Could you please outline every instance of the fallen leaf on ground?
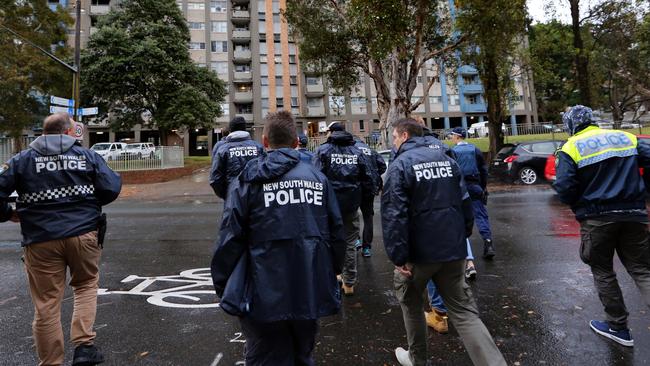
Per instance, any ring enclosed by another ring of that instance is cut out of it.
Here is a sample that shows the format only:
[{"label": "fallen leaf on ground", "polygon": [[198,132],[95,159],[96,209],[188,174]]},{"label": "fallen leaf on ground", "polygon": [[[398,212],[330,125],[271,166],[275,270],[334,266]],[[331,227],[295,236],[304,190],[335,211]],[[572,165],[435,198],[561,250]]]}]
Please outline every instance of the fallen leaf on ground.
[{"label": "fallen leaf on ground", "polygon": [[147,352],[143,352],[139,354],[140,357],[144,357],[148,355],[149,354],[148,350]]}]

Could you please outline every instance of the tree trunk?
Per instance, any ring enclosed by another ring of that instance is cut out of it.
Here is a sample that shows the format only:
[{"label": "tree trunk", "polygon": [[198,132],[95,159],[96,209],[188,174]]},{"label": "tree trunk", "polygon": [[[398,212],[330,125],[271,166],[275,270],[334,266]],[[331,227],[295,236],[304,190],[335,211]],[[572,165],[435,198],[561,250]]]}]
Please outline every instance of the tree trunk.
[{"label": "tree trunk", "polygon": [[576,73],[581,103],[586,106],[591,106],[591,96],[589,78],[589,59],[585,49],[581,34],[579,4],[579,0],[569,0],[571,9],[572,22],[573,42],[576,54],[575,59]]},{"label": "tree trunk", "polygon": [[23,145],[23,141],[22,130],[11,130],[10,133],[10,137],[12,138],[13,142],[13,149],[12,153],[14,154],[18,154],[19,153],[23,150],[24,146]]},{"label": "tree trunk", "polygon": [[488,107],[487,105],[489,139],[490,145],[490,155],[495,156],[498,151],[503,147],[503,142],[504,138],[502,129],[503,107],[504,103],[503,102],[504,95],[502,95],[499,86],[499,78],[497,70],[497,64],[495,59],[496,55],[491,55],[491,57],[486,57],[486,64],[487,78],[485,85]]}]

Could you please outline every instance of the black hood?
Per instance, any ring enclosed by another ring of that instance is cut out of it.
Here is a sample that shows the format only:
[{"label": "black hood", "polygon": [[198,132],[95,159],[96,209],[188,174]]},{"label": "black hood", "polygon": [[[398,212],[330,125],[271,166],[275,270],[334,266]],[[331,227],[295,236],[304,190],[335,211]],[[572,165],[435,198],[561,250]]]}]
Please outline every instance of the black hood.
[{"label": "black hood", "polygon": [[423,136],[432,136],[436,138],[437,139],[439,139],[439,134],[435,133],[430,129],[427,127],[423,126]]},{"label": "black hood", "polygon": [[294,149],[288,148],[280,148],[280,149],[269,151],[266,156],[255,159],[248,163],[239,178],[245,182],[267,182],[283,175],[296,166],[300,161],[300,153]]},{"label": "black hood", "polygon": [[423,137],[411,137],[405,141],[400,147],[396,155],[396,157],[405,152],[414,148],[422,146],[428,146],[426,142]]},{"label": "black hood", "polygon": [[354,145],[355,141],[354,140],[354,136],[348,132],[346,131],[333,131],[328,139],[330,143],[341,146],[347,146]]}]

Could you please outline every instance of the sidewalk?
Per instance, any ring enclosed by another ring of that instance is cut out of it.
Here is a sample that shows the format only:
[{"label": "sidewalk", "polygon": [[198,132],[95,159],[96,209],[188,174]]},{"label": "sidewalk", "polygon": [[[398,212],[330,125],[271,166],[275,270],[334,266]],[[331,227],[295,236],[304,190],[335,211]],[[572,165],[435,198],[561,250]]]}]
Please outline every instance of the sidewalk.
[{"label": "sidewalk", "polygon": [[182,201],[191,201],[214,202],[221,201],[214,193],[208,182],[209,178],[209,167],[205,167],[196,172],[192,175],[178,179],[162,183],[142,184],[127,184],[123,185],[122,192],[118,200],[169,201],[177,202]]}]

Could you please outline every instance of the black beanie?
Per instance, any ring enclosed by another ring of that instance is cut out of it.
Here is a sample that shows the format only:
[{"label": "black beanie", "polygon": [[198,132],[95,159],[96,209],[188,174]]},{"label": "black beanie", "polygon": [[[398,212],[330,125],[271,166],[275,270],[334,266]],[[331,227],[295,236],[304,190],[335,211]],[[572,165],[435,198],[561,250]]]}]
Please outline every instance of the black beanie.
[{"label": "black beanie", "polygon": [[246,129],[246,122],[244,118],[240,116],[236,116],[231,120],[229,124],[229,128],[230,132],[239,131],[245,131]]}]

